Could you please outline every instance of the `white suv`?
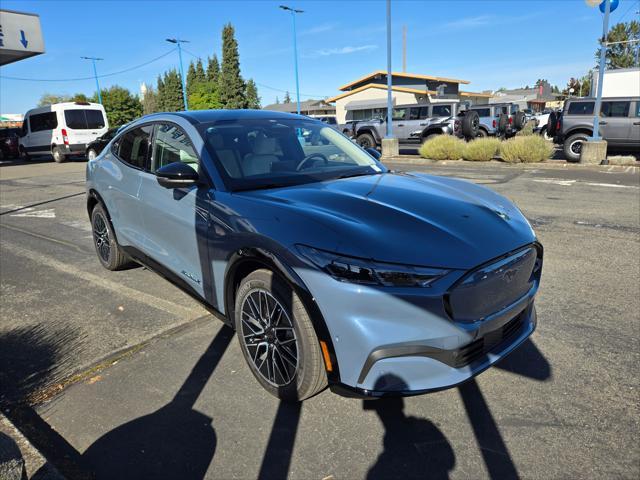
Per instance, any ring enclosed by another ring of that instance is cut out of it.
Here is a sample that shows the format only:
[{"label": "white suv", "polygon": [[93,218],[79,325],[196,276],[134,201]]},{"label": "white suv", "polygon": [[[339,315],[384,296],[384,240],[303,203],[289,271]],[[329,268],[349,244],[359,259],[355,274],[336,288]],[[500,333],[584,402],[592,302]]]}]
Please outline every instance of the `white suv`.
[{"label": "white suv", "polygon": [[87,145],[108,131],[108,122],[104,108],[101,104],[82,102],[65,102],[29,110],[25,115],[20,140],[20,152],[23,159],[28,159],[30,155],[40,155],[51,154],[56,162],[63,162],[68,156],[77,155],[84,155]]}]

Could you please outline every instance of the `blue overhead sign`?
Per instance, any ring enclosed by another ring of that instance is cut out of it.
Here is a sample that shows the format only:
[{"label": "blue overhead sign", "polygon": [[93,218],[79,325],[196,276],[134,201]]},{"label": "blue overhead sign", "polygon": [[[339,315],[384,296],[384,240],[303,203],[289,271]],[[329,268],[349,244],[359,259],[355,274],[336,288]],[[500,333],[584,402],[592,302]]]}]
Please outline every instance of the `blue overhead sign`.
[{"label": "blue overhead sign", "polygon": [[[618,7],[619,1],[620,0],[610,0],[610,12],[612,12]],[[600,3],[599,8],[602,13],[605,13],[606,3],[607,0],[605,0]]]}]

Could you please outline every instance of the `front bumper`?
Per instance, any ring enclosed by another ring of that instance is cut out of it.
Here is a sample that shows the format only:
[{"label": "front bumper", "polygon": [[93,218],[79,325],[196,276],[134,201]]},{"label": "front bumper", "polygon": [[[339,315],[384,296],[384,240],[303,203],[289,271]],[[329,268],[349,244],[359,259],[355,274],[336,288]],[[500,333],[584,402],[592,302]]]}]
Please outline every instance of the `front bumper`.
[{"label": "front bumper", "polygon": [[321,271],[305,268],[295,269],[309,289],[326,322],[332,341],[341,377],[331,385],[332,390],[344,395],[357,396],[411,395],[451,388],[477,375],[502,358],[526,340],[537,326],[534,299],[539,283],[541,264],[529,289],[505,307],[476,321],[453,320],[447,299],[452,288],[469,278],[470,272],[454,272],[425,289],[374,287],[337,281]]}]

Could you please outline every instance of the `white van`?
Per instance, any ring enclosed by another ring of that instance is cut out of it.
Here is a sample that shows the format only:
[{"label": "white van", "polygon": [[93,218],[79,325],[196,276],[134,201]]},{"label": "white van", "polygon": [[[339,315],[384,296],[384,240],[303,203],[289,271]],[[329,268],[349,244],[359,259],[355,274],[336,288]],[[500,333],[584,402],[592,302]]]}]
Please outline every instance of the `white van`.
[{"label": "white van", "polygon": [[108,131],[108,122],[104,108],[101,104],[82,102],[65,102],[29,110],[25,115],[20,140],[20,152],[23,159],[28,159],[29,155],[40,155],[51,154],[56,162],[63,162],[68,156],[85,154],[87,144],[93,141]]}]

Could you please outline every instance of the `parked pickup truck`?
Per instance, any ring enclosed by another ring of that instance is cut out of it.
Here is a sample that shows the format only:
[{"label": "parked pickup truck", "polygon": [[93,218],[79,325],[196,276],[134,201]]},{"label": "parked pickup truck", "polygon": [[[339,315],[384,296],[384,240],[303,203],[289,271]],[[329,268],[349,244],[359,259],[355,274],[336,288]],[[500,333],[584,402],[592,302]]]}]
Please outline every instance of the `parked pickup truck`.
[{"label": "parked pickup truck", "polygon": [[[554,112],[550,114],[547,126],[547,134],[554,138],[554,142],[563,146],[564,154],[567,161],[574,162],[579,161],[583,143],[593,136],[593,121],[595,98],[580,98],[566,100],[562,113],[558,114]],[[601,137],[608,142],[609,148],[631,151],[640,151],[640,97],[618,97],[603,99],[601,109],[599,125],[599,132]]]}]

